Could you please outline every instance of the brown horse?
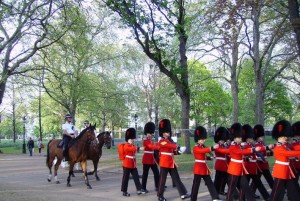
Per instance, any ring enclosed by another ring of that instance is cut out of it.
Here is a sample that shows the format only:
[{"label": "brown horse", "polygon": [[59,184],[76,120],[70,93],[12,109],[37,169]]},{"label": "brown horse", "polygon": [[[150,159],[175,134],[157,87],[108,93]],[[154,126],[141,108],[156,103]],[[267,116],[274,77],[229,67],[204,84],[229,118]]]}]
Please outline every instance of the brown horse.
[{"label": "brown horse", "polygon": [[95,174],[96,180],[99,181],[100,179],[97,174],[98,163],[102,155],[102,148],[104,144],[108,150],[109,149],[111,148],[111,143],[112,139],[110,133],[111,132],[106,131],[101,133],[97,136],[97,138],[99,142],[98,144],[94,144],[90,146],[88,153],[88,159],[93,161],[94,169],[93,171],[88,173],[88,175],[90,175]]},{"label": "brown horse", "polygon": [[[70,178],[73,173],[73,168],[75,163],[80,162],[81,167],[83,171],[85,179],[85,183],[90,190],[91,188],[87,175],[87,154],[90,144],[96,143],[95,133],[95,125],[91,125],[85,129],[75,138],[70,141],[68,146],[69,162],[69,174],[67,180],[67,186],[69,187],[71,186],[70,182]],[[52,176],[52,168],[55,157],[57,158],[54,169],[54,174],[56,183],[60,183],[57,178],[57,171],[62,160],[63,156],[63,149],[58,146],[61,141],[62,140],[56,139],[49,141],[47,148],[47,156],[46,163],[49,169],[50,174],[49,175],[48,180],[50,183]]]}]

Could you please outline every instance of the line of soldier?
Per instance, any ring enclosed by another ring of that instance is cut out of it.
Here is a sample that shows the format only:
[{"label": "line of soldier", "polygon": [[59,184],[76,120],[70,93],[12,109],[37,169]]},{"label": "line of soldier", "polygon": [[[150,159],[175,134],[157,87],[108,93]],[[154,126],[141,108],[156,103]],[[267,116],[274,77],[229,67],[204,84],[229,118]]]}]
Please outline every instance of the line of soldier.
[{"label": "line of soldier", "polygon": [[[288,121],[284,120],[278,121],[274,126],[272,132],[272,137],[277,140],[276,144],[264,145],[264,137],[265,133],[262,125],[257,125],[253,128],[247,124],[234,123],[230,128],[220,127],[216,130],[214,137],[215,145],[208,147],[205,146],[205,140],[207,137],[207,132],[205,128],[201,126],[196,127],[194,135],[195,145],[193,152],[195,158],[193,183],[190,195],[188,193],[178,174],[177,166],[173,156],[178,154],[179,146],[171,140],[171,125],[169,119],[163,119],[159,124],[159,135],[161,138],[157,144],[152,139],[155,129],[155,124],[151,122],[145,123],[144,132],[146,138],[143,142],[143,147],[144,153],[142,161],[143,167],[142,183],[140,183],[136,166],[136,160],[135,155],[137,148],[133,143],[136,136],[136,132],[134,128],[129,128],[125,134],[125,139],[128,144],[123,148],[126,156],[123,162],[123,169],[124,171],[121,190],[124,196],[131,196],[127,191],[128,187],[129,175],[131,172],[137,189],[137,194],[143,194],[148,193],[147,186],[147,181],[149,170],[152,170],[154,177],[154,182],[157,195],[159,201],[166,201],[164,194],[166,180],[168,172],[171,176],[172,180],[177,188],[181,199],[185,199],[190,198],[191,201],[196,201],[201,180],[203,179],[213,200],[220,200],[219,195],[226,195],[226,201],[235,199],[251,201],[260,198],[254,194],[257,188],[264,200],[277,201],[283,200],[286,189],[288,198],[292,201],[296,200],[300,197],[298,180],[300,171],[300,164],[299,160],[300,154],[300,122],[297,122],[292,125]],[[215,177],[213,182],[210,176],[211,172],[206,164],[207,154],[213,151],[215,154]],[[271,174],[268,162],[268,156],[274,155],[275,163]],[[260,179],[263,174],[272,191],[270,195]],[[156,160],[155,153],[158,149],[159,153],[159,161]],[[293,137],[295,137],[290,144],[288,140]],[[227,194],[224,190],[227,183]],[[160,172],[158,169],[159,164]]]}]

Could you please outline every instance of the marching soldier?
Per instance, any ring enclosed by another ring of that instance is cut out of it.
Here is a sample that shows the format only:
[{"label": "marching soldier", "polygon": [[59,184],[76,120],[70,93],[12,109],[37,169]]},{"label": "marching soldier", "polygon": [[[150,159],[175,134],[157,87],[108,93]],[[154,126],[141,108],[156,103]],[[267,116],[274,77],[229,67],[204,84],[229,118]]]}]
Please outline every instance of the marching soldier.
[{"label": "marching soldier", "polygon": [[125,143],[123,147],[125,158],[123,161],[123,174],[121,190],[123,192],[123,196],[128,197],[131,195],[127,192],[128,188],[129,178],[130,174],[131,174],[135,184],[137,190],[137,194],[139,195],[141,194],[145,194],[145,192],[142,188],[139,178],[138,171],[136,165],[136,159],[135,155],[137,150],[137,147],[132,143],[134,143],[134,139],[136,139],[136,131],[134,128],[130,128],[126,130],[125,137],[125,141],[128,143]]},{"label": "marching soldier", "polygon": [[[293,137],[292,144],[294,150],[296,148],[294,147],[299,147],[300,145],[300,121],[296,122],[292,125],[292,133]],[[295,181],[299,187],[298,180],[299,180],[300,168],[300,156],[296,157],[295,158],[294,165],[296,173],[295,176]]]},{"label": "marching soldier", "polygon": [[227,181],[228,173],[227,175],[228,164],[227,157],[229,154],[229,150],[226,142],[229,137],[228,130],[224,127],[218,127],[216,131],[214,137],[214,142],[218,144],[219,146],[220,147],[214,150],[215,154],[215,166],[214,164],[215,174],[214,185],[218,193],[222,195],[227,195],[224,191]]},{"label": "marching soldier", "polygon": [[169,172],[179,192],[181,199],[191,198],[190,197],[189,193],[188,195],[186,189],[179,176],[176,165],[174,159],[174,151],[178,149],[178,145],[171,142],[168,138],[170,137],[171,129],[171,124],[169,120],[168,119],[164,119],[160,121],[159,126],[159,133],[160,137],[162,137],[160,141],[158,143],[160,159],[159,165],[160,167],[160,174],[159,185],[157,194],[158,198],[159,201],[167,201],[164,197],[164,192],[167,175]]},{"label": "marching soldier", "polygon": [[247,201],[255,201],[254,195],[251,191],[249,187],[248,181],[245,175],[247,172],[243,163],[243,157],[244,155],[248,155],[253,153],[256,151],[260,151],[261,149],[260,147],[244,149],[241,148],[242,136],[242,127],[240,123],[234,123],[231,127],[231,135],[233,135],[233,141],[230,146],[229,149],[231,160],[228,167],[228,190],[226,198],[226,201],[232,201],[234,197],[234,193],[236,186],[237,188],[238,181],[240,186],[240,191],[244,191],[243,192]]},{"label": "marching soldier", "polygon": [[289,200],[294,201],[299,200],[300,194],[294,181],[295,176],[290,166],[289,157],[298,157],[300,154],[299,147],[296,146],[295,148],[297,151],[290,150],[288,146],[288,138],[292,136],[291,131],[292,131],[291,126],[289,122],[285,120],[281,120],[276,123],[273,128],[272,133],[272,137],[277,140],[276,147],[275,145],[274,152],[275,163],[274,165],[272,174],[274,178],[274,184],[271,195],[271,201],[282,201],[285,193],[285,189],[287,189],[288,197],[289,195]]},{"label": "marching soldier", "polygon": [[204,180],[207,187],[213,200],[214,201],[220,200],[217,192],[210,176],[211,172],[208,167],[206,163],[206,153],[209,153],[220,146],[217,144],[211,147],[205,147],[205,140],[207,137],[207,132],[205,128],[201,126],[198,126],[195,131],[194,138],[195,142],[197,143],[193,149],[193,153],[195,158],[194,171],[194,176],[192,188],[191,193],[191,201],[195,201],[197,200],[198,192],[200,186],[201,178]]},{"label": "marching soldier", "polygon": [[[268,200],[270,196],[268,192],[260,179],[258,172],[262,171],[258,167],[257,163],[256,156],[255,152],[250,155],[248,155],[244,157],[244,161],[245,167],[248,173],[247,176],[248,181],[252,180],[255,185],[258,189],[261,195],[263,196],[264,200]],[[252,148],[254,147],[253,142],[254,135],[252,127],[248,124],[246,124],[242,126],[242,141],[246,143],[243,145],[243,149]],[[261,150],[265,150],[266,148],[261,146]],[[253,193],[255,193],[254,190]],[[243,195],[240,196],[243,197]]]},{"label": "marching soldier", "polygon": [[159,172],[157,164],[157,162],[155,159],[154,154],[154,150],[158,150],[158,148],[154,143],[152,139],[152,135],[154,134],[155,130],[155,125],[153,122],[149,122],[145,124],[144,129],[144,134],[146,135],[146,139],[143,141],[144,153],[142,160],[143,166],[142,184],[142,188],[144,189],[147,194],[148,192],[148,191],[146,187],[147,186],[147,182],[149,170],[151,168],[152,171],[154,176],[155,188],[157,192],[159,180]]},{"label": "marching soldier", "polygon": [[[257,164],[259,168],[261,171],[258,172],[258,175],[261,179],[261,175],[263,175],[267,182],[271,189],[272,188],[273,188],[274,181],[270,171],[270,169],[268,161],[268,156],[272,156],[273,154],[273,152],[270,148],[269,150],[269,146],[265,146],[264,141],[264,139],[265,131],[263,126],[259,124],[258,124],[253,127],[254,136],[254,140],[257,142],[253,145],[256,147],[266,147],[266,150],[258,153],[256,155]],[[252,181],[251,186],[252,191],[255,192],[257,187],[256,186]]]}]

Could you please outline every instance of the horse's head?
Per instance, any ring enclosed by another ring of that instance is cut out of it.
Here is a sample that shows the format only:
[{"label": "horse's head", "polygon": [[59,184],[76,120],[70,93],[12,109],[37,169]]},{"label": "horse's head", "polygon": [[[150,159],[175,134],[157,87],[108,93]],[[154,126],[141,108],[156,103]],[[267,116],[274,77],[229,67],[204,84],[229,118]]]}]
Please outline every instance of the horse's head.
[{"label": "horse's head", "polygon": [[108,149],[112,148],[111,147],[112,138],[111,137],[110,132],[107,131],[100,133],[97,137],[100,144],[102,142],[107,148]]}]

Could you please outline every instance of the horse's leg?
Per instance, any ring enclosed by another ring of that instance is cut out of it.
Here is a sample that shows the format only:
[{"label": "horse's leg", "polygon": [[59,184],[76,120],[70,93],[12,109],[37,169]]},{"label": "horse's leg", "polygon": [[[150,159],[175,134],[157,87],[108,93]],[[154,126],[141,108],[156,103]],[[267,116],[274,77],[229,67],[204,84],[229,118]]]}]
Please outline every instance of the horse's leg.
[{"label": "horse's leg", "polygon": [[57,158],[54,168],[54,177],[57,184],[61,183],[60,182],[58,179],[57,175],[58,169],[61,163],[62,159],[62,158],[57,157]]},{"label": "horse's leg", "polygon": [[49,158],[48,162],[47,160],[47,165],[49,169],[49,173],[47,181],[48,179],[48,182],[51,182],[52,178],[52,169],[53,159],[51,158]]},{"label": "horse's leg", "polygon": [[85,184],[86,184],[88,189],[92,189],[91,185],[89,183],[87,172],[87,161],[82,161],[81,164],[84,174],[85,180]]},{"label": "horse's leg", "polygon": [[97,160],[93,160],[94,170],[95,176],[97,181],[100,181],[100,179],[97,174],[97,171],[99,159]]},{"label": "horse's leg", "polygon": [[69,169],[69,174],[67,180],[67,186],[70,187],[71,187],[70,180],[72,179],[70,179],[73,173],[74,164],[76,164],[72,161],[69,161],[69,166],[70,164]]}]

